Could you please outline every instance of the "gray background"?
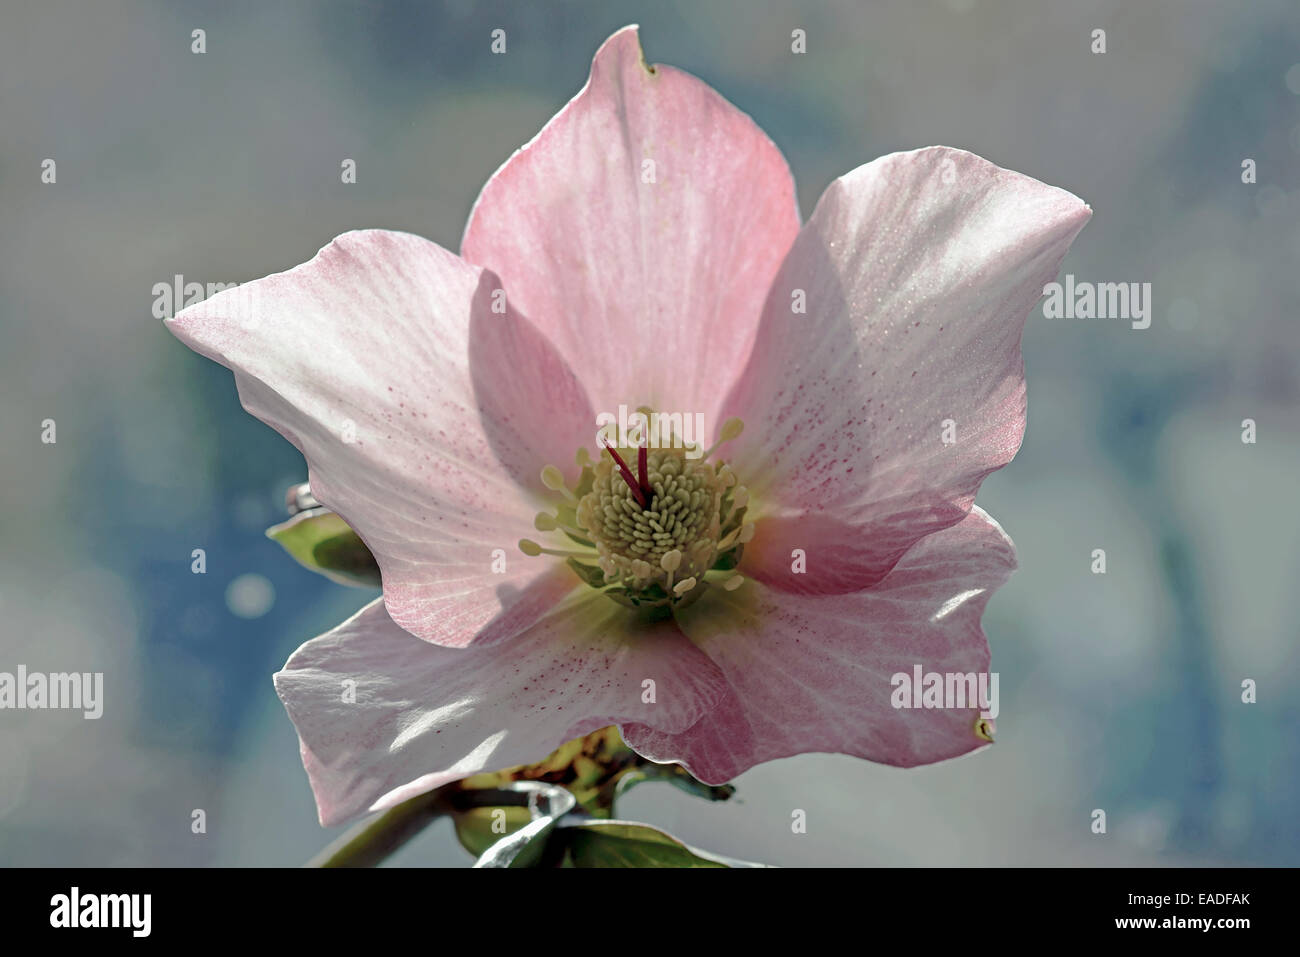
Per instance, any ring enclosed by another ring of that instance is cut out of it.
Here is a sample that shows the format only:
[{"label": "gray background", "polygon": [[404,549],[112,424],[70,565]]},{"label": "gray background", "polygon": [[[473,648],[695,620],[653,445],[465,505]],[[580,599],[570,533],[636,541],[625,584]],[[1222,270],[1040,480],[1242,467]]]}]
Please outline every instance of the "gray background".
[{"label": "gray background", "polygon": [[[324,844],[290,726],[268,680],[292,650],[369,599],[302,571],[261,534],[280,514],[283,489],[305,471],[295,450],[239,408],[230,373],[188,352],[150,315],[155,282],[242,282],[304,262],[336,234],[356,226],[408,229],[455,249],[481,183],[582,85],[597,45],[620,25],[640,21],[647,58],[695,72],[759,122],[791,160],[805,216],[829,180],[883,153],[939,143],[958,146],[1076,193],[1096,210],[1063,267],[1081,280],[1154,283],[1153,326],[1030,318],[1024,341],[1030,395],[1028,436],[1016,462],[987,481],[979,500],[1017,540],[1022,567],[985,614],[1002,696],[998,745],[976,756],[905,773],[840,756],[804,756],[751,770],[732,805],[710,806],[646,785],[622,809],[720,853],[784,864],[1151,864],[1300,862],[1300,663],[1295,595],[1300,573],[1297,268],[1300,197],[1300,10],[1293,1],[1036,3],[963,0],[874,3],[181,3],[0,1],[0,515],[0,669],[105,671],[105,716],[0,711],[0,862],[8,864],[299,864]],[[467,864],[444,825],[414,841],[394,863]],[[342,158],[358,160],[358,184],[339,184]],[[489,54],[489,32],[507,29],[508,54]],[[1259,681],[1259,704],[1240,703],[1240,681]],[[190,550],[207,549],[207,575],[190,574]],[[1091,809],[1107,810],[1109,833],[1090,834]],[[791,834],[791,808],[808,811],[808,834]],[[57,445],[39,443],[42,419],[58,421]],[[1108,574],[1090,574],[1091,550],[1107,550]],[[789,53],[794,27],[808,31],[808,53]],[[190,833],[191,809],[207,810],[208,833]],[[1245,417],[1258,421],[1258,445],[1239,441]],[[189,52],[193,28],[207,30],[207,54]],[[1092,29],[1107,30],[1108,53],[1090,53]],[[45,157],[57,159],[58,183],[39,182]],[[1257,184],[1239,181],[1245,157],[1258,162]]]}]

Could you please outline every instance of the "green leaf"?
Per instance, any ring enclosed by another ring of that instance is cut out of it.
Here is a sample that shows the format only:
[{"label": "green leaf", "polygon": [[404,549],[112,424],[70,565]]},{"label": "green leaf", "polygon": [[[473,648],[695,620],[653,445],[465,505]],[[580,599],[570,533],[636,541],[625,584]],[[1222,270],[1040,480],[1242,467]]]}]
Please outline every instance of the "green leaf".
[{"label": "green leaf", "polygon": [[[502,807],[498,808],[480,807],[454,814],[453,818],[456,836],[463,847],[472,855],[479,857],[504,836],[512,834],[528,824],[532,817],[526,807]],[[493,823],[498,820],[502,821],[505,830],[493,830]]]},{"label": "green leaf", "polygon": [[494,795],[512,797],[529,811],[532,819],[521,828],[495,842],[480,855],[473,868],[514,868],[545,867],[558,862],[563,850],[550,844],[557,822],[577,806],[575,797],[564,788],[539,782],[518,781],[494,791]]},{"label": "green leaf", "polygon": [[334,512],[321,508],[298,513],[285,522],[267,529],[267,536],[278,543],[300,564],[341,584],[375,587],[381,586],[379,569],[374,557],[356,533]]},{"label": "green leaf", "polygon": [[574,867],[663,867],[686,868],[725,868],[729,865],[687,846],[669,835],[647,825],[623,821],[584,820],[579,822],[566,821],[560,832],[566,841],[567,861]]}]

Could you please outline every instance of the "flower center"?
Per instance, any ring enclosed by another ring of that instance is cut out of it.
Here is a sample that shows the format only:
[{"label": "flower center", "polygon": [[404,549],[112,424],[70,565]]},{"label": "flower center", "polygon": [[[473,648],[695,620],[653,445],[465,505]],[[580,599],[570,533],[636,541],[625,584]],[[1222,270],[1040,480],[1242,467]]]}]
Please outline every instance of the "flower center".
[{"label": "flower center", "polygon": [[671,448],[616,447],[603,438],[600,458],[592,463],[585,448],[578,451],[577,462],[582,467],[577,486],[570,489],[558,468],[548,465],[542,472],[543,485],[562,496],[554,512],[540,512],[535,521],[536,529],[562,533],[576,549],[545,548],[530,539],[521,540],[518,547],[529,556],[545,554],[563,557],[584,582],[622,604],[634,607],[677,609],[697,600],[713,583],[731,591],[744,581],[735,569],[755,527],[744,521],[749,495],[729,465],[707,461],[717,446],[739,436],[744,426],[738,418],[725,422],[716,445],[706,452],[697,445],[685,447],[674,434]]}]

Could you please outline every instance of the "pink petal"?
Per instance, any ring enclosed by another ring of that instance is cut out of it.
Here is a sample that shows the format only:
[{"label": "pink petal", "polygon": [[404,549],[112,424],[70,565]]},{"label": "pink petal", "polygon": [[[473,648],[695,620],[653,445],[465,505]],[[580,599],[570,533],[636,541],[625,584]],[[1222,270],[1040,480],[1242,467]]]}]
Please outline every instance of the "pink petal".
[{"label": "pink petal", "polygon": [[[807,752],[842,753],[904,768],[962,755],[985,744],[973,731],[980,708],[925,710],[894,709],[891,676],[901,672],[910,675],[919,663],[925,672],[986,673],[991,656],[979,620],[990,594],[1005,582],[1015,567],[1014,547],[999,527],[977,506],[963,521],[919,541],[874,589],[850,594],[815,596],[776,592],[750,581],[733,593],[713,594],[714,604],[699,603],[700,619],[683,618],[681,626],[725,673],[731,692],[698,724],[678,735],[642,725],[621,726],[627,744],[655,761],[680,761],[705,783],[721,783],[762,762]],[[711,615],[719,601],[730,606]]]},{"label": "pink petal", "polygon": [[[504,280],[512,298],[554,344],[583,381],[597,409],[617,414],[619,404],[648,404],[664,411],[712,414],[747,353],[768,286],[799,228],[791,173],[779,150],[752,121],[697,78],[668,66],[647,67],[634,26],[614,34],[597,52],[587,86],[528,144],[512,156],[485,186],[471,215],[461,247],[466,259],[495,270]],[[645,160],[653,160],[656,183],[642,182]]]},{"label": "pink petal", "polygon": [[[317,801],[321,824],[330,826],[367,810],[382,810],[430,789],[473,774],[536,762],[569,739],[607,725],[630,721],[671,733],[693,726],[726,689],[722,674],[669,621],[652,626],[636,623],[626,610],[600,595],[588,593],[521,635],[491,645],[456,649],[423,643],[395,625],[377,600],[331,631],[301,646],[275,677],[276,688],[299,733],[303,757]],[[355,681],[355,702],[344,701],[345,681]],[[653,681],[654,703],[647,703],[647,680]]]},{"label": "pink petal", "polygon": [[[1077,197],[958,150],[932,148],[887,156],[844,176],[827,189],[775,279],[749,363],[724,405],[724,414],[744,417],[746,433],[723,449],[770,516],[759,524],[757,541],[770,562],[746,556],[746,570],[781,588],[802,591],[849,591],[878,581],[917,539],[957,522],[966,514],[984,477],[1012,460],[1025,428],[1025,388],[1020,343],[1025,318],[1056,274],[1068,247],[1091,213]],[[808,548],[809,575],[790,575],[791,549]],[[945,419],[955,421],[955,445],[942,442]],[[806,313],[792,312],[797,289],[806,294]]]},{"label": "pink petal", "polygon": [[[461,647],[476,638],[509,635],[531,624],[575,584],[571,573],[528,560],[515,547],[520,536],[530,533],[536,508],[524,488],[541,490],[539,472],[547,460],[571,464],[574,450],[592,431],[593,414],[580,385],[540,334],[513,308],[506,317],[492,312],[490,299],[500,280],[428,241],[399,232],[367,231],[343,234],[304,266],[226,291],[183,311],[167,325],[188,346],[234,370],[244,407],[288,438],[306,456],[312,493],[351,524],[374,553],[381,569],[385,600],[395,621],[424,640]],[[494,573],[494,553],[505,556],[506,572]]]}]

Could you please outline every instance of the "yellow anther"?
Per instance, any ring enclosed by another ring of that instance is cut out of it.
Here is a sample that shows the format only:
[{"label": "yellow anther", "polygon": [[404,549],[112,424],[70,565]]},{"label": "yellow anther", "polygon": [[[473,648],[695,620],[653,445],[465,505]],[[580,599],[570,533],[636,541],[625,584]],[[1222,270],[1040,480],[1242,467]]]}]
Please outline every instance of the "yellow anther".
[{"label": "yellow anther", "polygon": [[725,421],[719,433],[717,442],[704,453],[706,460],[723,443],[733,440],[742,434],[744,426],[743,420],[736,416]]},{"label": "yellow anther", "polygon": [[566,485],[561,471],[553,465],[547,465],[542,469],[541,480],[544,486],[553,491],[560,492],[568,501],[576,503],[577,499],[573,492]]}]

